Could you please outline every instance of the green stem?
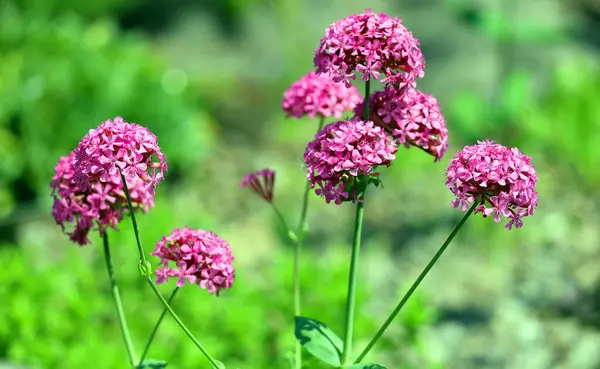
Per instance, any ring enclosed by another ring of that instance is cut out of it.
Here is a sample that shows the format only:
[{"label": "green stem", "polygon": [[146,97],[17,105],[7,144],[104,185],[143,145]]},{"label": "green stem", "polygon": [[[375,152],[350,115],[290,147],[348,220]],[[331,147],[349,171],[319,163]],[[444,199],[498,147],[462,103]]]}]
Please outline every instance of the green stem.
[{"label": "green stem", "polygon": [[213,367],[218,369],[223,367],[222,364],[214,359],[199,342],[176,314],[162,295],[151,279],[151,265],[145,258],[145,254],[143,249],[135,216],[127,184],[125,178],[122,173],[120,173],[131,217],[139,253],[140,255],[140,270],[158,298],[163,304],[166,309],[182,329],[211,363]]},{"label": "green stem", "polygon": [[[157,322],[154,327],[146,344],[143,352],[139,361],[140,365],[147,356],[150,347],[161,323],[165,316],[168,310],[164,308]],[[171,294],[167,302],[169,306],[180,288],[176,287]]]},{"label": "green stem", "polygon": [[293,236],[293,232],[291,232],[290,228],[289,228],[285,219],[274,203],[271,202],[271,204],[272,208],[276,215],[281,227],[287,232],[288,237],[293,240],[294,240],[295,243],[295,237]]},{"label": "green stem", "polygon": [[129,211],[132,222],[139,254],[140,258],[140,271],[145,275],[149,275],[151,271],[149,264],[146,259],[144,250],[142,244],[136,219],[130,195],[126,180],[121,171],[120,174],[126,197]]},{"label": "green stem", "polygon": [[[300,254],[306,234],[307,227],[306,224],[310,188],[310,182],[306,180],[304,191],[300,218],[296,233],[297,236],[294,243],[294,282],[293,280],[294,288],[294,316],[301,316],[301,297],[300,290],[299,267]],[[300,342],[296,340],[295,349],[295,369],[301,369],[302,365],[302,348]],[[322,130],[324,123],[324,116],[321,116],[317,130],[317,134]]]},{"label": "green stem", "polygon": [[364,115],[364,120],[370,120],[370,113],[369,109],[370,99],[370,79],[365,82],[365,93],[364,108],[363,117]]},{"label": "green stem", "polygon": [[479,201],[475,201],[471,207],[445,241],[427,265],[414,282],[393,311],[363,351],[356,360],[355,363],[359,363],[367,354],[383,334],[393,320],[410,298],[420,284],[428,273],[433,267],[461,228],[475,209],[480,203]]},{"label": "green stem", "polygon": [[146,280],[150,286],[165,308],[177,323],[180,327],[210,362],[214,368],[221,368],[224,366],[212,357],[200,342],[195,337],[178,316],[171,307],[167,301],[160,292],[150,277],[146,276]]},{"label": "green stem", "polygon": [[352,341],[354,314],[356,290],[358,263],[361,239],[364,208],[364,191],[358,194],[354,231],[354,235],[352,252],[347,296],[346,307],[346,315],[344,341],[342,360],[343,365],[350,364],[351,347]]},{"label": "green stem", "polygon": [[104,230],[102,238],[103,240],[105,255],[105,260],[108,272],[112,293],[116,308],[119,320],[119,324],[126,347],[131,368],[135,368],[135,364],[137,361],[135,350],[131,338],[128,328],[117,283],[115,278],[114,267],[111,256],[108,237],[107,230]]}]

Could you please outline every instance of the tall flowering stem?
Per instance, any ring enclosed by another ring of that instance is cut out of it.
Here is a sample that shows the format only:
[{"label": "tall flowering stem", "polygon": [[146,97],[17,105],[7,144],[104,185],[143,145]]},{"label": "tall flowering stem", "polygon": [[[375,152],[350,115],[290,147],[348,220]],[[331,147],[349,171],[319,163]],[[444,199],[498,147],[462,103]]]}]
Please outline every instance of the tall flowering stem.
[{"label": "tall flowering stem", "polygon": [[[156,334],[168,310],[164,308],[158,320],[153,329],[147,342],[145,346],[138,365],[141,365],[148,353],[151,345]],[[175,296],[179,290],[179,287],[176,287],[168,298],[167,303],[170,305]]]},{"label": "tall flowering stem", "polygon": [[[300,286],[299,267],[300,251],[303,245],[306,234],[307,226],[306,221],[308,209],[309,193],[311,188],[310,181],[306,181],[303,197],[301,213],[294,243],[294,297],[294,316],[301,316],[301,295]],[[296,340],[295,353],[295,368],[300,369],[302,366],[302,346],[300,342]],[[321,115],[316,133],[319,133],[323,127],[325,117]]]},{"label": "tall flowering stem", "polygon": [[135,364],[137,361],[135,350],[131,338],[128,328],[117,283],[115,277],[114,268],[111,256],[107,231],[106,229],[102,234],[105,256],[105,260],[111,285],[111,289],[119,320],[120,327],[126,347],[131,368],[135,368]]},{"label": "tall flowering stem", "polygon": [[[355,220],[353,243],[347,296],[346,307],[346,317],[344,337],[344,343],[342,357],[343,364],[349,364],[350,362],[354,317],[357,276],[358,263],[362,233],[362,229],[364,209],[364,201],[365,189],[357,195],[357,206]],[[365,120],[368,120],[369,112],[370,78],[365,83],[365,93],[364,114]]]},{"label": "tall flowering stem", "polygon": [[174,311],[171,307],[167,301],[162,295],[150,277],[146,275],[146,280],[165,308],[170,314],[176,322],[180,327],[204,355],[209,361],[214,369],[219,369],[224,368],[223,364],[213,358],[204,347],[186,326],[183,322]]},{"label": "tall flowering stem", "polygon": [[[214,368],[219,369],[224,367],[223,364],[214,359],[207,351],[204,347],[185,325],[171,307],[168,301],[164,298],[151,278],[151,267],[149,262],[145,258],[144,251],[142,246],[136,219],[135,218],[135,213],[131,211],[131,217],[137,244],[140,255],[140,270],[144,276],[145,279],[165,308],[177,323],[180,327],[210,362]],[[130,210],[132,209],[132,204],[129,192],[125,178],[121,172],[121,174],[124,190]]]},{"label": "tall flowering stem", "polygon": [[366,356],[375,344],[380,338],[394,319],[410,298],[428,273],[433,267],[451,242],[470,216],[480,203],[481,202],[476,200],[464,216],[439,249],[402,298],[396,307],[369,343],[356,360],[355,363],[360,363],[362,359]]},{"label": "tall flowering stem", "polygon": [[143,275],[147,276],[151,274],[151,265],[146,259],[139,232],[136,219],[134,212],[130,194],[127,183],[125,177],[122,172],[120,174],[122,183],[131,217],[134,233],[136,238],[136,242],[140,258],[139,265],[140,271]]},{"label": "tall flowering stem", "polygon": [[346,306],[346,316],[343,351],[342,356],[342,361],[344,365],[352,363],[351,362],[350,358],[352,341],[356,291],[357,277],[358,262],[360,247],[362,233],[362,229],[364,209],[364,192],[358,193],[354,231],[353,244],[347,297]]},{"label": "tall flowering stem", "polygon": [[365,97],[364,104],[363,119],[365,120],[369,120],[370,114],[370,110],[369,112],[370,106],[370,79],[365,82]]}]

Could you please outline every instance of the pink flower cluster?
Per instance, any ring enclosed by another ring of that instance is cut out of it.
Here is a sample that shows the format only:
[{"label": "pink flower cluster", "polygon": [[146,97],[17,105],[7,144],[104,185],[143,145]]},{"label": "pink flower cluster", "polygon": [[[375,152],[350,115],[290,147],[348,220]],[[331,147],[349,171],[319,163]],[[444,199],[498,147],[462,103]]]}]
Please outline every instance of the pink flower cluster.
[{"label": "pink flower cluster", "polygon": [[[229,244],[214,233],[199,229],[184,228],[180,229],[175,229],[170,236],[164,237],[158,242],[152,255],[160,257],[160,267],[156,272],[158,285],[164,283],[171,277],[177,277],[177,286],[182,287],[186,280],[190,283],[198,285],[209,292],[219,295],[221,289],[231,287],[234,280],[235,274],[232,264],[233,258]],[[170,267],[168,262],[173,262],[176,267]]]},{"label": "pink flower cluster", "polygon": [[289,89],[284,92],[284,99],[282,103],[282,107],[289,117],[300,118],[306,115],[313,119],[316,116],[327,117],[334,117],[340,119],[345,111],[351,111],[362,99],[356,87],[352,86],[346,87],[344,83],[334,82],[328,75],[324,74],[318,75],[314,72],[310,72],[297,81],[292,84]]},{"label": "pink flower cluster", "polygon": [[[435,161],[439,161],[444,155],[448,148],[448,131],[437,100],[432,95],[426,94],[415,88],[406,87],[401,89],[397,89],[391,86],[386,86],[384,90],[373,93],[370,97],[370,118],[398,140],[398,144],[402,144],[406,147],[413,146],[418,147],[435,157]],[[361,117],[364,107],[364,102],[355,107],[355,114]]]},{"label": "pink flower cluster", "polygon": [[[74,181],[74,152],[68,155],[60,158],[55,168],[55,173],[50,184],[54,199],[52,214],[56,222],[67,234],[72,241],[82,245],[89,244],[88,234],[96,225],[102,233],[106,227],[116,228],[117,224],[123,217],[123,213],[127,208],[126,198],[120,178],[110,177],[107,181],[91,180],[88,191],[82,191]],[[153,197],[147,190],[144,182],[139,180],[127,183],[134,208],[146,211],[155,204]],[[74,222],[75,226],[73,230],[67,230],[66,224]]]},{"label": "pink flower cluster", "polygon": [[386,75],[380,82],[401,86],[412,83],[416,78],[424,76],[424,60],[418,41],[406,27],[401,23],[401,19],[387,16],[384,12],[378,15],[367,10],[362,14],[355,14],[340,20],[332,24],[327,28],[314,57],[314,63],[317,68],[317,74],[328,73],[337,81],[343,81],[350,86],[349,79],[355,79],[356,72],[360,72],[364,81],[371,79],[380,80],[382,72]]},{"label": "pink flower cluster", "polygon": [[258,195],[264,199],[268,202],[272,202],[273,198],[273,194],[275,178],[275,172],[271,170],[267,169],[263,169],[263,170],[245,175],[239,187],[248,187]]},{"label": "pink flower cluster", "polygon": [[117,117],[112,120],[108,120],[100,124],[96,129],[92,129],[80,142],[75,150],[74,174],[75,182],[83,191],[87,191],[93,182],[98,181],[105,183],[114,183],[120,181],[120,171],[129,182],[135,183],[141,180],[145,182],[149,193],[153,195],[156,185],[164,176],[167,166],[166,160],[157,143],[157,137],[146,128],[137,124],[125,122],[122,117]]},{"label": "pink flower cluster", "polygon": [[532,215],[538,203],[536,188],[537,175],[529,157],[523,154],[516,148],[511,149],[487,140],[480,141],[475,145],[465,147],[454,156],[447,170],[447,180],[446,185],[457,197],[453,202],[454,207],[460,206],[463,211],[475,201],[483,201],[481,205],[476,208],[475,212],[481,212],[484,217],[492,215],[496,223],[501,221],[501,215],[509,219],[506,228],[510,230],[514,224],[519,229],[522,225],[522,217]]},{"label": "pink flower cluster", "polygon": [[329,124],[320,132],[316,134],[314,140],[309,143],[305,151],[304,160],[308,167],[308,177],[312,188],[318,187],[315,191],[317,195],[323,195],[327,202],[333,201],[337,204],[341,203],[343,199],[349,199],[349,194],[346,187],[360,175],[374,176],[378,175],[372,171],[375,166],[382,165],[390,166],[394,159],[397,146],[381,127],[377,126],[371,121],[354,120],[342,121]]}]

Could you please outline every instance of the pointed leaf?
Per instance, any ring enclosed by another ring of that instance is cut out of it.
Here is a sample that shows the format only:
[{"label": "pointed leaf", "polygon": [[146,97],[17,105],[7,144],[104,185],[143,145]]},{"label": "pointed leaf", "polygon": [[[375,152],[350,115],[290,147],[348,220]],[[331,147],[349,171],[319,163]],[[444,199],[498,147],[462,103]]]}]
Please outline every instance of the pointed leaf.
[{"label": "pointed leaf", "polygon": [[386,369],[388,368],[384,366],[379,364],[374,364],[370,363],[372,364],[354,364],[346,366],[343,366],[344,369]]},{"label": "pointed leaf", "polygon": [[341,348],[343,344],[340,338],[322,322],[307,317],[295,316],[295,335],[298,340],[312,355],[329,364],[338,367],[341,363]]},{"label": "pointed leaf", "polygon": [[145,359],[135,368],[140,369],[161,369],[166,368],[168,364],[166,361],[162,360],[149,359]]}]

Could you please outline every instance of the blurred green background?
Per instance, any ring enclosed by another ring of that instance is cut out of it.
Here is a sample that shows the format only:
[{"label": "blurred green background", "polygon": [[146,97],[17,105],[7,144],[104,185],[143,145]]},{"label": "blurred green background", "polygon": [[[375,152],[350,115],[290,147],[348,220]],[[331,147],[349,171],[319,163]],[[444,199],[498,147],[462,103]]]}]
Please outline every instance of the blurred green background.
[{"label": "blurred green background", "polygon": [[[242,174],[267,167],[277,170],[276,202],[291,224],[297,223],[304,176],[301,153],[316,127],[313,120],[286,120],[280,106],[284,89],[312,68],[313,53],[325,28],[336,20],[369,7],[401,18],[421,41],[428,68],[418,87],[438,97],[450,132],[450,151],[440,164],[418,150],[400,150],[394,166],[383,173],[384,188],[369,193],[361,261],[354,349],[361,350],[463,214],[450,206],[451,194],[444,186],[444,169],[454,151],[487,137],[530,155],[538,171],[540,206],[520,230],[507,231],[490,219],[472,218],[368,359],[396,368],[468,369],[473,368],[600,368],[600,109],[600,4],[595,0],[407,0],[394,2],[357,0],[111,0],[86,2],[74,0],[2,0],[0,12],[0,368],[124,368],[126,360],[97,236],[85,249],[69,243],[51,217],[50,181],[57,158],[73,149],[82,136],[101,121],[119,115],[152,129],[168,158],[170,171],[158,190],[155,210],[140,217],[142,239],[148,250],[171,229],[185,225],[213,230],[232,244],[237,275],[234,287],[217,298],[196,287],[185,287],[173,305],[211,353],[232,368],[285,368],[293,348],[291,248],[277,227],[272,211],[249,191],[238,189]],[[329,205],[313,196],[309,212],[310,238],[302,255],[304,313],[342,331],[354,207]],[[127,220],[112,238],[125,309],[139,353],[162,307],[139,277],[134,239]],[[170,318],[166,318],[149,356],[170,361],[169,368],[207,368],[207,362]],[[322,368],[318,363],[307,361],[306,368]],[[160,286],[166,295],[174,286]]]}]

